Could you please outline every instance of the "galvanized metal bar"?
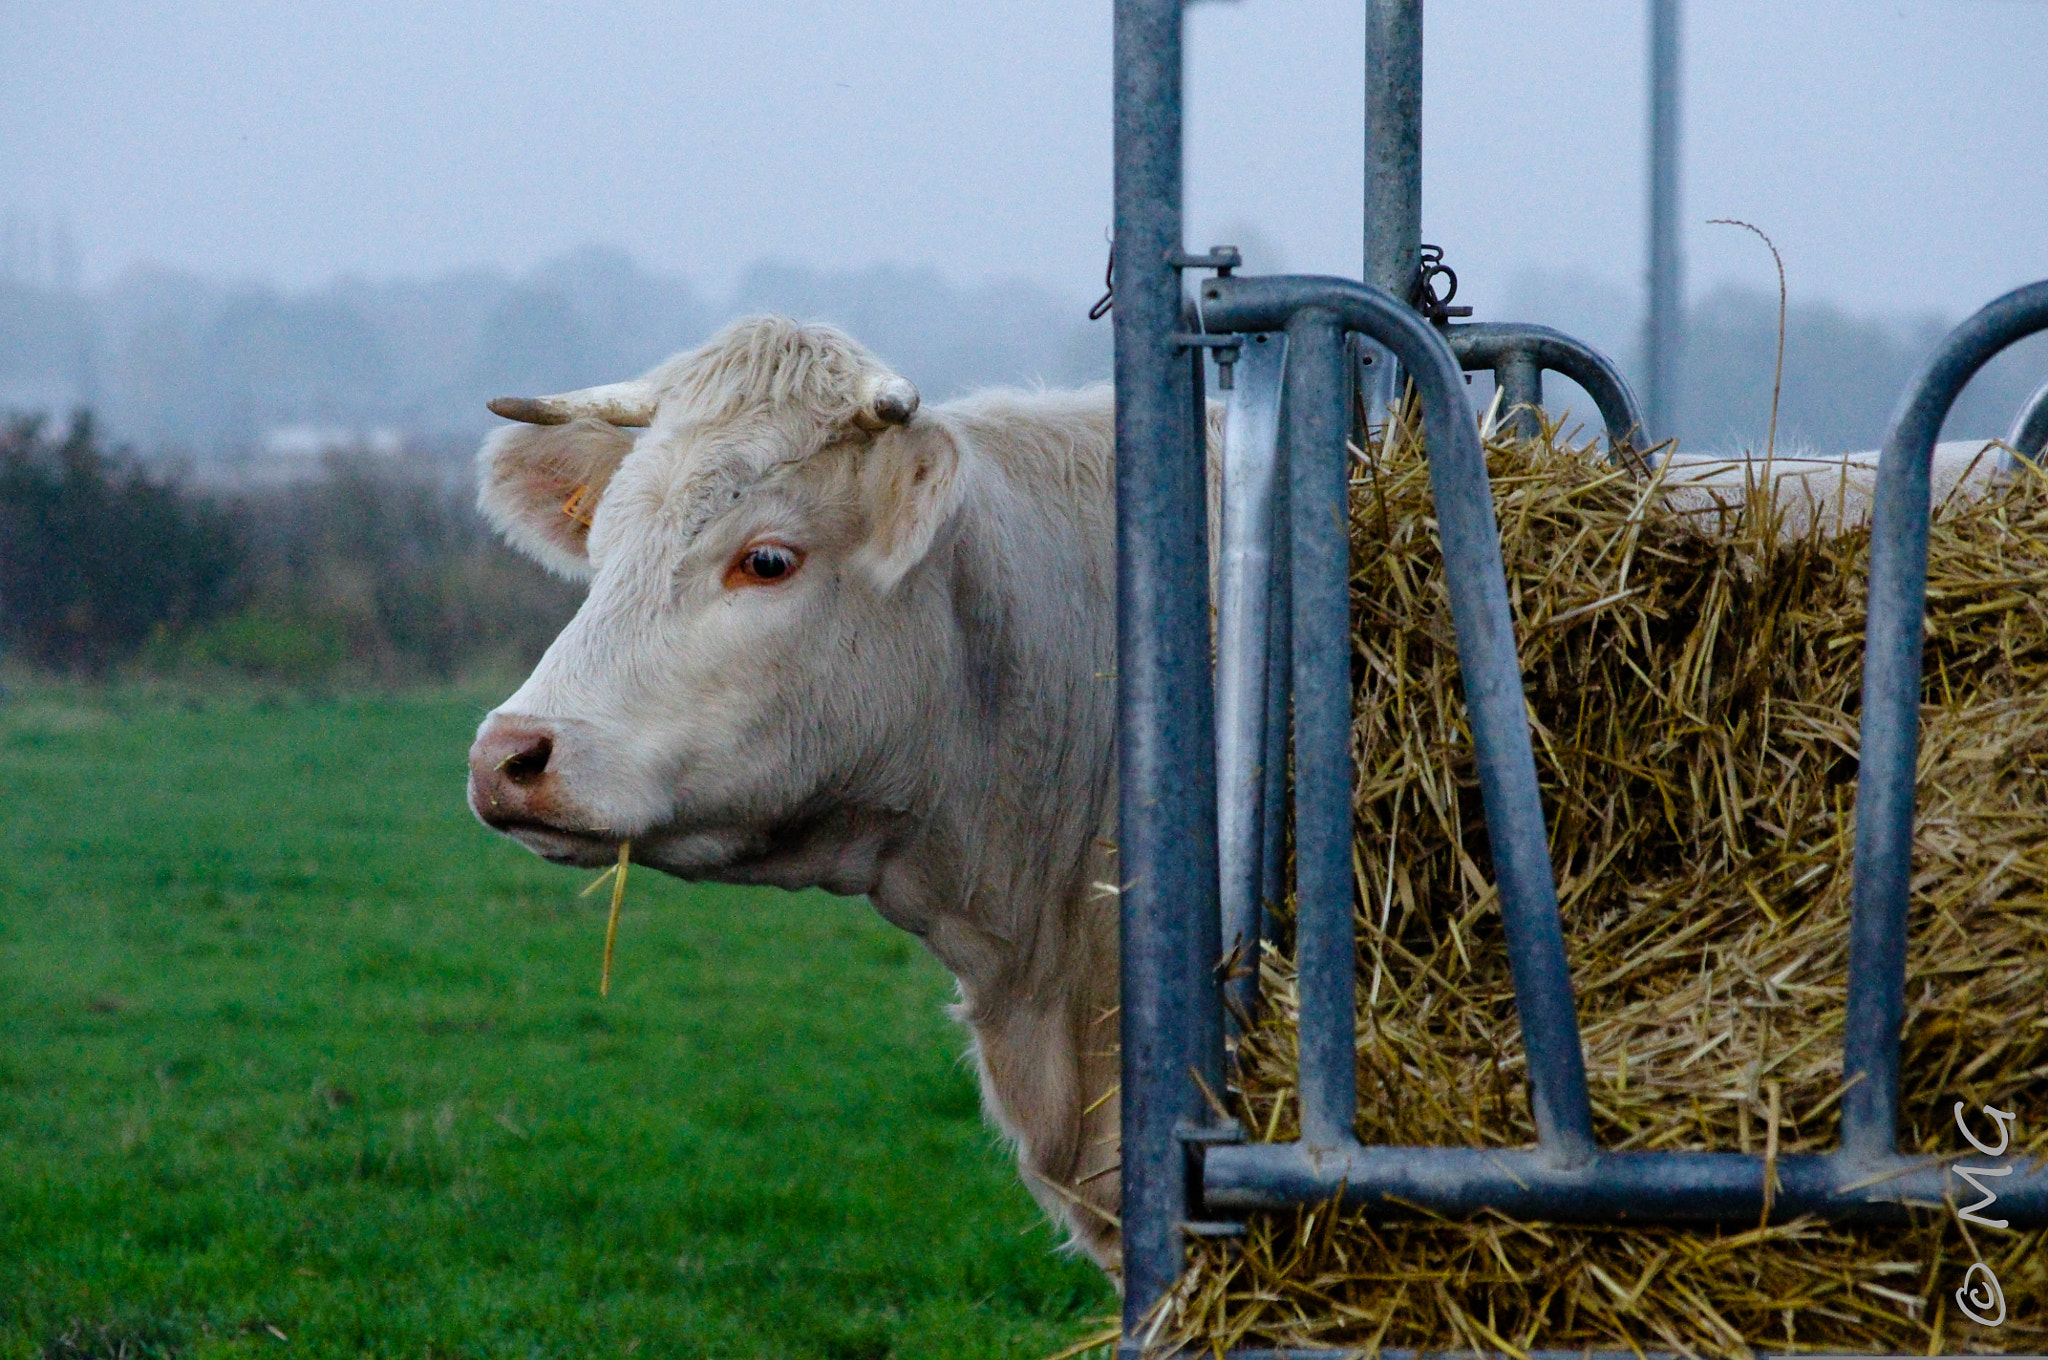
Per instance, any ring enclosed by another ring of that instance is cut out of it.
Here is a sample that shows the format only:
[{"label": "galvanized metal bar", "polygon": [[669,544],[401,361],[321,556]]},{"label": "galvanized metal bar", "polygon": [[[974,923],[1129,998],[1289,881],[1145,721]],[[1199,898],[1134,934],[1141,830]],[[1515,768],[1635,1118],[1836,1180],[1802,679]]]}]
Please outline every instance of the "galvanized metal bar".
[{"label": "galvanized metal bar", "polygon": [[[1274,939],[1278,912],[1285,899],[1287,883],[1289,816],[1291,790],[1292,666],[1291,516],[1289,490],[1291,464],[1285,430],[1285,389],[1283,383],[1283,417],[1277,451],[1271,557],[1277,568],[1269,576],[1270,590],[1267,692],[1265,709],[1262,879],[1260,937],[1262,943]],[[1256,979],[1247,986],[1252,1000],[1257,1000]]]},{"label": "galvanized metal bar", "polygon": [[1355,993],[1356,955],[1353,922],[1353,782],[1349,602],[1350,556],[1347,437],[1350,429],[1350,384],[1343,328],[1336,312],[1305,306],[1287,317],[1293,636],[1296,955],[1301,1014],[1298,1061],[1302,1140],[1312,1147],[1335,1147],[1351,1141],[1356,1107]]},{"label": "galvanized metal bar", "polygon": [[1273,545],[1279,471],[1279,426],[1286,348],[1284,335],[1247,336],[1235,367],[1235,379],[1225,410],[1217,600],[1216,676],[1218,803],[1217,807],[1221,949],[1238,962],[1224,993],[1236,1014],[1251,1015],[1257,992],[1256,970],[1267,886],[1266,806],[1270,791],[1268,714],[1272,595],[1276,568]]},{"label": "galvanized metal bar", "polygon": [[1451,350],[1466,371],[1494,370],[1498,376],[1502,363],[1525,361],[1538,369],[1558,373],[1579,385],[1593,400],[1602,417],[1610,462],[1623,463],[1644,446],[1644,416],[1627,381],[1608,358],[1580,340],[1548,327],[1522,323],[1476,323],[1449,327],[1448,338]]},{"label": "galvanized metal bar", "polygon": [[1421,158],[1423,47],[1423,0],[1366,0],[1364,249],[1366,282],[1404,301],[1421,257]]},{"label": "galvanized metal bar", "polygon": [[[1442,337],[1403,303],[1382,291],[1342,279],[1306,277],[1209,279],[1201,287],[1205,313],[1214,329],[1253,332],[1289,326],[1301,311],[1328,311],[1342,328],[1367,334],[1394,351],[1415,382],[1422,400],[1431,477],[1481,790],[1529,1067],[1531,1100],[1545,1155],[1561,1166],[1578,1165],[1594,1154],[1583,1058],[1525,710],[1525,700],[1487,471],[1457,362]],[[1297,763],[1310,744],[1303,708],[1308,682],[1300,670],[1301,640],[1296,636]],[[1290,340],[1291,404],[1310,400],[1298,377],[1304,370],[1300,336]],[[1302,857],[1304,779],[1297,767],[1297,861]],[[1303,442],[1291,444],[1296,495],[1301,487],[1300,464],[1314,456]],[[1295,506],[1292,517],[1297,536],[1314,517]],[[1296,601],[1297,635],[1308,616]],[[1348,650],[1348,618],[1324,626],[1343,627]],[[1349,1010],[1331,1023],[1353,1024]]]},{"label": "galvanized metal bar", "polygon": [[1541,367],[1527,350],[1515,349],[1504,353],[1494,361],[1492,369],[1500,394],[1506,429],[1517,439],[1535,439],[1541,434],[1543,400]]},{"label": "galvanized metal bar", "polygon": [[[1220,1146],[1210,1149],[1204,1163],[1204,1201],[1211,1213],[1232,1215],[1324,1202],[1341,1193],[1347,1205],[1393,1219],[1425,1213],[1457,1218],[1489,1211],[1525,1221],[1654,1225],[1721,1223],[1755,1225],[1764,1211],[1766,1166],[1761,1156],[1712,1152],[1603,1152],[1576,1167],[1562,1168],[1537,1149],[1357,1146],[1331,1150],[1287,1143]],[[1774,1222],[1812,1214],[1833,1222],[1898,1222],[1911,1206],[1942,1207],[1945,1193],[1969,1193],[1944,1162],[1893,1156],[1866,1163],[1834,1154],[1778,1157],[1777,1187],[1769,1199]],[[1997,1182],[1997,1215],[2021,1230],[2048,1225],[2048,1164],[2017,1152],[2001,1159],[1967,1155],[1968,1164],[2010,1172]]]},{"label": "galvanized metal bar", "polygon": [[1680,52],[1682,13],[1680,0],[1651,0],[1649,43],[1649,122],[1648,303],[1645,340],[1645,373],[1649,412],[1648,443],[1674,436],[1680,396],[1684,334],[1683,264],[1679,240],[1680,154]]},{"label": "galvanized metal bar", "polygon": [[[1181,923],[1186,952],[1180,961],[1190,985],[1184,1005],[1186,1072],[1198,1085],[1189,1098],[1191,1112],[1182,1128],[1184,1132],[1217,1124],[1220,1118],[1209,1104],[1209,1095],[1223,1090],[1226,1050],[1222,988],[1216,984],[1223,959],[1217,850],[1214,840],[1188,848],[1190,852],[1204,856],[1208,896],[1190,900],[1186,908],[1199,913]],[[1206,382],[1211,350],[1191,345],[1186,352],[1189,376],[1189,429],[1202,497],[1201,569],[1205,586],[1210,580],[1208,509],[1208,401]],[[1208,711],[1212,743],[1214,732],[1214,666],[1213,613],[1207,597],[1199,599],[1208,668],[1200,699]],[[1212,827],[1218,795],[1212,745],[1208,767],[1197,772],[1199,790]],[[1183,308],[1183,322],[1191,309],[1187,298]]]},{"label": "galvanized metal bar", "polygon": [[1900,1048],[1910,887],[1930,503],[1930,462],[1942,423],[1963,387],[1999,350],[2048,327],[2048,280],[2006,293],[1957,326],[1944,340],[1903,398],[1880,456],[1871,526],[1871,557],[1860,734],[1847,1016],[1844,1034],[1843,1154],[1872,1161],[1893,1154],[1897,1142]]},{"label": "galvanized metal bar", "polygon": [[1115,337],[1121,928],[1122,1210],[1125,1326],[1133,1329],[1178,1276],[1184,1256],[1178,1224],[1187,1217],[1188,1165],[1178,1129],[1205,1112],[1192,1069],[1220,1051],[1217,989],[1205,983],[1216,960],[1217,901],[1213,707],[1208,609],[1205,456],[1195,417],[1190,356],[1174,342],[1183,299],[1176,259],[1182,245],[1181,0],[1116,0],[1114,20]]},{"label": "galvanized metal bar", "polygon": [[2048,382],[2044,382],[2025,403],[2003,441],[2009,447],[2001,453],[1999,475],[2008,476],[2015,472],[2020,459],[2039,464],[2044,448],[2048,448]]},{"label": "galvanized metal bar", "polygon": [[[1424,0],[1365,0],[1364,216],[1364,281],[1405,301],[1421,257],[1421,157]],[[1380,424],[1401,394],[1400,367],[1391,354],[1379,349],[1365,388],[1368,420]]]}]

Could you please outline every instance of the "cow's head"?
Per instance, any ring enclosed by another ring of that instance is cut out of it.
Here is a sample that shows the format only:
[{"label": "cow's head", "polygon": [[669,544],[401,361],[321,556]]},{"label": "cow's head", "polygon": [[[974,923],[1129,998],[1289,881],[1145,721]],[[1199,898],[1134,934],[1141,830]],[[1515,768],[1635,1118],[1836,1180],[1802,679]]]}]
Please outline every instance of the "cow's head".
[{"label": "cow's head", "polygon": [[471,750],[469,798],[479,818],[553,861],[597,866],[630,838],[635,858],[683,875],[869,891],[877,859],[921,783],[952,662],[944,573],[933,560],[950,537],[969,471],[944,417],[919,410],[916,389],[837,330],[765,317],[736,323],[711,342],[638,380],[553,398],[494,401],[493,410],[529,424],[499,430],[480,451],[481,508],[512,543],[560,574],[590,581],[588,598],[521,688],[485,720]]}]

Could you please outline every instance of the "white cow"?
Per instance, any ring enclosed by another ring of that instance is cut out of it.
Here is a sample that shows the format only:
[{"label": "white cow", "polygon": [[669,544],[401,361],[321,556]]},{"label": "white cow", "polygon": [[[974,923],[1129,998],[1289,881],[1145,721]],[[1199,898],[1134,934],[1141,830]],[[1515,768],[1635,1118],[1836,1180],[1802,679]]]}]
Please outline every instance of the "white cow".
[{"label": "white cow", "polygon": [[1117,935],[1114,854],[1115,620],[1111,392],[991,392],[921,411],[914,388],[837,330],[755,318],[636,381],[541,402],[498,403],[501,413],[563,423],[502,429],[481,450],[481,507],[509,540],[561,574],[590,580],[586,602],[523,686],[484,721],[471,752],[470,804],[481,819],[555,862],[600,867],[630,838],[634,859],[683,877],[866,894],[884,918],[916,934],[956,978],[990,1116],[1012,1138],[1032,1192],[1097,1261],[1114,1268],[1117,1195]]},{"label": "white cow", "polygon": [[[1114,573],[1111,391],[991,392],[920,410],[915,388],[837,330],[753,318],[637,380],[555,398],[493,404],[527,424],[498,431],[481,451],[481,506],[508,539],[563,575],[590,580],[589,597],[524,685],[484,721],[471,752],[470,803],[481,819],[555,862],[602,867],[629,838],[636,859],[682,877],[865,894],[884,918],[916,934],[956,977],[990,1116],[1015,1142],[1026,1183],[1096,1261],[1115,1269],[1118,1147],[1116,1024]],[[1868,515],[1869,470],[1782,460],[1771,471],[1796,521],[1818,512],[1848,522]],[[1727,461],[1671,470],[1672,495],[1704,505],[1741,496],[1751,469]],[[1944,495],[1979,447],[1946,445],[1935,482]]]},{"label": "white cow", "polygon": [[[1835,457],[1798,452],[1765,458],[1686,454],[1674,455],[1664,473],[1665,499],[1687,510],[1710,513],[1719,507],[1742,503],[1752,485],[1771,484],[1783,535],[1802,534],[1817,523],[1822,532],[1838,533],[1868,521],[1875,497],[1878,451],[1869,451]],[[1989,440],[1964,440],[1937,444],[1930,466],[1931,504],[1938,506],[1955,494],[1980,494],[1999,474],[1999,444]]]}]

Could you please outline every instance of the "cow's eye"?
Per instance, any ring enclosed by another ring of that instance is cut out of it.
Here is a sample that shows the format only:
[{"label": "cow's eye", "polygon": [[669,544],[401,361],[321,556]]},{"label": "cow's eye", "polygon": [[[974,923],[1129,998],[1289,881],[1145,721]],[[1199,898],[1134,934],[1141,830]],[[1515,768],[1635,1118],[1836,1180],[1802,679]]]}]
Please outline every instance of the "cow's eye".
[{"label": "cow's eye", "polygon": [[765,543],[752,545],[742,550],[725,575],[725,584],[729,587],[770,584],[785,580],[796,572],[802,561],[802,553],[781,544]]}]

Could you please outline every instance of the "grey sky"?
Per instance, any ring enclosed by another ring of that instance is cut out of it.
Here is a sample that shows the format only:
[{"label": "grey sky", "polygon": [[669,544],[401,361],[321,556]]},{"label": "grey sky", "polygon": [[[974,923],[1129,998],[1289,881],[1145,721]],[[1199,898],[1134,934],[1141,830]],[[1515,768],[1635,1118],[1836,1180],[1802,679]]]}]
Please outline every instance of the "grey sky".
[{"label": "grey sky", "polygon": [[[577,244],[603,241],[717,291],[758,257],[823,266],[929,261],[961,281],[1020,274],[1081,298],[1099,283],[1109,195],[1109,0],[784,0],[739,4],[601,0],[503,3],[0,0],[0,208],[72,221],[91,282],[143,261],[306,286],[342,273],[418,275],[478,264],[520,268]],[[1864,308],[1963,311],[2048,267],[2048,6],[2025,0],[1693,0],[1688,4],[1685,205],[1691,287],[1773,281],[1756,241],[1703,218],[1745,216],[1775,235],[1797,296]],[[1428,19],[1425,237],[1443,244],[1482,307],[1530,266],[1583,272],[1633,290],[1642,266],[1643,0],[1435,0]],[[1362,25],[1357,0],[1250,0],[1192,10],[1190,244],[1254,227],[1288,268],[1356,272]]]}]

